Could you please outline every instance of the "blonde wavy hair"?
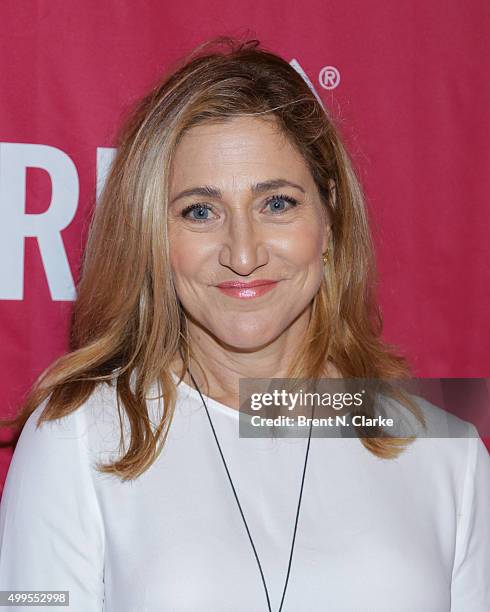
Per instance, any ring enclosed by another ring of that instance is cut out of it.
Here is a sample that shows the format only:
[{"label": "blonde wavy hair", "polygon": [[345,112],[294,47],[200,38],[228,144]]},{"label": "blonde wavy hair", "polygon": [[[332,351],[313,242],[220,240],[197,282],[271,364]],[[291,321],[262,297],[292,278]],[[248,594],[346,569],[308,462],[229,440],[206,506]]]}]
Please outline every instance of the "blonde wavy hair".
[{"label": "blonde wavy hair", "polygon": [[[174,412],[177,388],[169,366],[179,352],[186,368],[194,357],[187,335],[186,320],[172,280],[167,229],[168,177],[174,152],[184,132],[199,124],[248,115],[275,119],[289,139],[302,152],[333,222],[330,250],[321,286],[313,301],[309,327],[286,378],[321,378],[329,359],[345,378],[410,378],[410,369],[406,359],[381,340],[382,322],[375,296],[375,261],[362,190],[351,161],[334,123],[303,79],[289,63],[253,40],[218,37],[201,45],[177,64],[136,106],[119,133],[115,157],[90,225],[72,316],[69,351],[54,362],[37,378],[17,416],[0,423],[21,430],[31,413],[47,399],[37,424],[61,418],[77,410],[99,385],[115,386],[123,449],[122,405],[130,424],[130,440],[125,453],[112,463],[97,466],[100,471],[128,480],[138,477],[157,459],[166,440]],[[397,457],[414,438],[361,437],[362,444],[379,458]],[[162,420],[153,428],[147,408],[147,395],[156,381],[163,391]],[[409,398],[399,396],[408,409],[423,419],[417,407]],[[335,202],[328,187],[330,178],[335,182]]]}]

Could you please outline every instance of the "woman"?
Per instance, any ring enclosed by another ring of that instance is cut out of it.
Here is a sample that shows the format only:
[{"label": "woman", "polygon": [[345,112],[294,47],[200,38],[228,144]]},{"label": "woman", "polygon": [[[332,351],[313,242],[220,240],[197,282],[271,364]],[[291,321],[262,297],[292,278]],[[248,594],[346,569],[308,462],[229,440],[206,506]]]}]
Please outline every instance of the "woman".
[{"label": "woman", "polygon": [[471,435],[456,439],[334,438],[239,438],[238,381],[242,378],[409,377],[408,364],[380,340],[381,322],[372,292],[374,261],[360,186],[337,131],[304,81],[288,63],[251,41],[242,44],[226,38],[214,49],[203,46],[142,100],[121,133],[117,154],[92,222],[73,317],[71,350],[39,378],[15,424],[23,427],[10,467],[1,507],[0,589],[7,590],[69,590],[70,610],[123,612],[204,610],[228,611],[288,610],[478,612],[489,609],[489,544],[490,459],[473,426],[463,423]]}]

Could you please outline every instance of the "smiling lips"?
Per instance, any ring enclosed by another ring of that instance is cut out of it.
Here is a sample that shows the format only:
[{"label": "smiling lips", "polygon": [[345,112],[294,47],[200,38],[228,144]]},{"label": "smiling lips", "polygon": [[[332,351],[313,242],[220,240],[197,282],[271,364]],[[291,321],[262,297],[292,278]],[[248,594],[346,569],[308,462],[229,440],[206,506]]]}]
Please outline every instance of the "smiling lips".
[{"label": "smiling lips", "polygon": [[269,279],[262,279],[249,282],[248,283],[240,281],[226,281],[217,285],[221,292],[228,296],[243,299],[248,299],[258,297],[270,291],[280,282]]}]

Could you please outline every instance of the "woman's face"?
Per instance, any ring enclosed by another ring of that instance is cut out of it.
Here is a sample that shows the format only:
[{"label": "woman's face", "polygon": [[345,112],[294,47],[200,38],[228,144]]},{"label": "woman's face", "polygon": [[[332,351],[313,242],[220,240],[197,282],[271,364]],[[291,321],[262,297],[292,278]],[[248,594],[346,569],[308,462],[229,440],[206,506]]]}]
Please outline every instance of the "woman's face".
[{"label": "woman's face", "polygon": [[[327,249],[330,227],[330,219],[304,159],[272,122],[256,118],[240,117],[221,124],[203,124],[190,129],[178,144],[171,168],[168,222],[171,264],[178,296],[188,316],[203,329],[221,342],[238,349],[254,349],[275,341],[300,315],[308,321],[311,302],[320,287],[323,271],[322,253]],[[216,286],[226,281],[248,282],[266,279],[278,282],[267,290],[224,291]]]}]

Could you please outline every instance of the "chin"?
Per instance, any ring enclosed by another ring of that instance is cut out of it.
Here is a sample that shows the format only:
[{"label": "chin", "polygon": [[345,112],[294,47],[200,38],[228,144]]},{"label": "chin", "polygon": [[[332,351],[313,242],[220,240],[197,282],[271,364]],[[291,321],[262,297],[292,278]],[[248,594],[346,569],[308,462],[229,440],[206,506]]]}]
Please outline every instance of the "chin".
[{"label": "chin", "polygon": [[274,340],[284,331],[272,324],[256,326],[252,328],[245,326],[241,326],[235,322],[231,321],[228,334],[224,329],[225,321],[222,320],[223,326],[218,330],[214,330],[215,337],[223,344],[238,350],[255,350],[270,343]]}]

